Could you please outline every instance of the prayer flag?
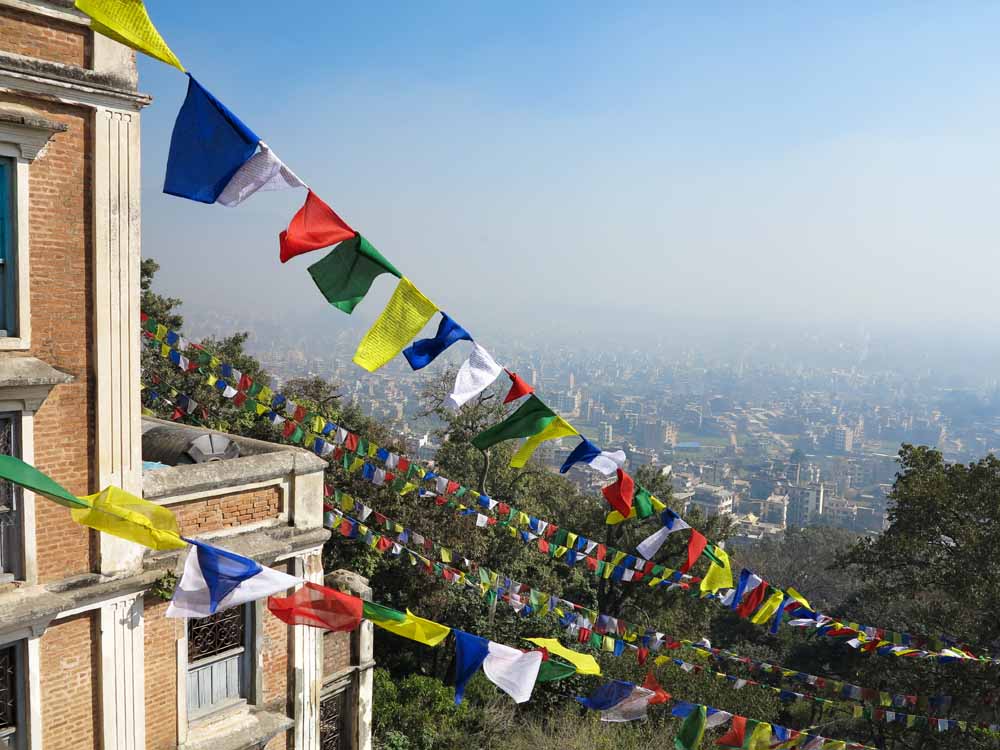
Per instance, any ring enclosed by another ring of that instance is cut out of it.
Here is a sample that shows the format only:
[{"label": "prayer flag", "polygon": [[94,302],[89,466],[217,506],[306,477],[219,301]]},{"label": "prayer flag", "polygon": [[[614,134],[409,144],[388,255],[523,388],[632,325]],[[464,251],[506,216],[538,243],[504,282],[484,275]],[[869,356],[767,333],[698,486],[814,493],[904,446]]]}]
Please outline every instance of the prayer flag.
[{"label": "prayer flag", "polygon": [[620,467],[617,471],[617,481],[613,484],[603,488],[602,492],[609,504],[623,516],[627,516],[631,512],[634,490],[634,480],[625,472]]},{"label": "prayer flag", "polygon": [[510,463],[510,467],[520,468],[524,466],[542,442],[580,434],[574,428],[561,417],[557,415],[554,420],[539,433],[529,438],[513,456]]},{"label": "prayer flag", "polygon": [[713,559],[708,570],[699,587],[702,592],[714,593],[721,589],[731,589],[733,585],[733,580],[731,566],[728,555],[723,549],[713,546],[712,551],[714,555],[723,565],[719,565]]},{"label": "prayer flag", "polygon": [[285,591],[302,583],[301,579],[273,569],[264,567],[253,560],[193,539],[187,539],[192,546],[188,553],[182,577],[175,589],[174,594],[166,613],[167,617],[190,618],[205,617],[220,611]]},{"label": "prayer flag", "polygon": [[508,440],[536,435],[540,433],[556,419],[556,414],[533,394],[512,414],[502,422],[488,429],[474,437],[471,442],[477,449],[484,451],[496,444]]},{"label": "prayer flag", "polygon": [[152,22],[142,0],[76,0],[76,8],[91,18],[91,29],[129,47],[175,67],[184,72],[184,67],[163,39]]},{"label": "prayer flag", "polygon": [[716,740],[715,744],[731,750],[743,750],[746,740],[746,727],[747,721],[746,717],[740,716],[733,716],[730,730],[720,738]]},{"label": "prayer flag", "polygon": [[176,519],[172,512],[167,508],[131,494],[115,486],[109,486],[99,493],[82,498],[89,507],[75,507],[70,511],[74,521],[83,525],[156,550],[182,549],[186,546],[180,535]]},{"label": "prayer flag", "polygon": [[455,693],[455,701],[456,705],[461,703],[464,696],[464,690],[468,681],[482,665],[488,654],[488,640],[465,632],[456,628],[452,630],[456,640]]},{"label": "prayer flag", "polygon": [[449,634],[450,628],[414,615],[408,610],[404,614],[386,607],[364,602],[364,616],[378,626],[397,635],[431,646],[436,646]]},{"label": "prayer flag", "polygon": [[575,666],[550,658],[542,661],[536,681],[539,682],[549,682],[561,680],[571,676],[577,673]]},{"label": "prayer flag", "polygon": [[483,347],[474,342],[473,349],[468,358],[460,367],[451,393],[446,400],[446,404],[452,408],[457,409],[476,396],[492,384],[503,369]]},{"label": "prayer flag", "polygon": [[647,559],[652,559],[660,549],[670,534],[683,529],[690,529],[689,525],[671,509],[666,508],[660,516],[663,526],[640,543],[636,548],[640,555]]},{"label": "prayer flag", "polygon": [[534,392],[534,388],[523,380],[515,373],[508,371],[506,372],[513,383],[504,400],[504,404],[510,403]]},{"label": "prayer flag", "polygon": [[402,279],[402,274],[386,259],[362,235],[358,234],[342,242],[325,257],[308,268],[311,277],[323,295],[331,304],[347,314],[351,314],[358,303],[365,297],[376,277],[385,272]]},{"label": "prayer flag", "polygon": [[699,557],[707,544],[707,540],[700,532],[692,528],[690,530],[691,534],[689,540],[686,560],[679,569],[681,573],[688,573]]},{"label": "prayer flag", "polygon": [[282,231],[279,236],[280,252],[280,259],[283,263],[298,255],[333,245],[353,237],[356,233],[321,199],[313,191],[309,190],[304,204],[292,218],[286,230]]},{"label": "prayer flag", "polygon": [[608,452],[602,450],[586,438],[581,437],[581,443],[577,445],[567,458],[560,469],[560,473],[566,473],[576,463],[584,463],[606,476],[614,474],[618,469],[623,467],[626,458],[623,451]]},{"label": "prayer flag", "polygon": [[547,651],[560,657],[571,663],[580,675],[600,675],[601,673],[599,665],[593,656],[574,651],[562,645],[558,639],[537,637],[524,639],[530,642],[547,650]]},{"label": "prayer flag", "polygon": [[698,750],[704,735],[707,719],[707,710],[705,705],[699,705],[686,718],[675,736],[675,750]]},{"label": "prayer flag", "polygon": [[241,166],[229,181],[217,199],[219,203],[231,207],[237,206],[258,191],[269,191],[302,187],[306,187],[305,183],[281,161],[265,143],[259,142],[260,150]]},{"label": "prayer flag", "polygon": [[444,312],[441,312],[442,317],[435,337],[414,342],[411,346],[405,349],[403,353],[413,370],[421,369],[429,364],[447,348],[458,341],[463,340],[473,341],[471,335]]},{"label": "prayer flag", "polygon": [[635,686],[633,683],[620,680],[612,680],[599,685],[588,697],[577,697],[576,700],[590,710],[597,710],[604,711],[610,709],[619,704],[630,696]]},{"label": "prayer flag", "polygon": [[288,625],[306,625],[333,631],[354,631],[363,617],[363,600],[359,597],[351,595],[307,581],[298,591],[287,597],[270,596],[267,606],[270,612]]},{"label": "prayer flag", "polygon": [[523,652],[512,647],[490,641],[488,645],[488,652],[483,664],[483,670],[488,679],[513,698],[517,704],[529,701],[542,661],[542,653],[537,651]]},{"label": "prayer flag", "polygon": [[648,703],[651,705],[656,705],[668,702],[672,696],[664,690],[654,675],[652,670],[649,670],[643,683],[643,687],[655,693]]},{"label": "prayer flag", "polygon": [[171,138],[164,187],[165,193],[205,203],[214,203],[237,172],[254,154],[260,139],[254,132],[189,74],[189,80],[186,98],[177,116]]},{"label": "prayer flag", "polygon": [[753,615],[751,618],[751,622],[758,625],[767,624],[780,608],[784,599],[784,593],[780,590],[774,590],[771,595]]},{"label": "prayer flag", "polygon": [[651,701],[655,696],[654,691],[640,686],[633,685],[631,693],[622,701],[610,708],[601,712],[601,722],[625,722],[644,719],[647,717],[647,711]]},{"label": "prayer flag", "polygon": [[359,344],[353,358],[354,362],[370,372],[377,370],[399,354],[406,344],[414,338],[437,311],[436,305],[423,295],[406,277],[402,277],[386,307]]}]

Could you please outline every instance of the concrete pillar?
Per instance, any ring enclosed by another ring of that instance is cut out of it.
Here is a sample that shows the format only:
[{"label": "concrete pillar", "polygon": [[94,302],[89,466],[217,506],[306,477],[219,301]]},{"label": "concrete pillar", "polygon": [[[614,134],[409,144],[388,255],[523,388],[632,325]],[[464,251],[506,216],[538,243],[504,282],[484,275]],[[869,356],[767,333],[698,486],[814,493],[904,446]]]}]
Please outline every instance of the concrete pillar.
[{"label": "concrete pillar", "polygon": [[[360,626],[355,632],[352,650],[356,664],[354,691],[356,698],[355,713],[353,719],[354,736],[352,747],[356,750],[372,750],[373,669],[375,664],[373,656],[373,624],[367,620],[363,620]],[[367,579],[354,572],[346,570],[338,570],[328,574],[325,579],[326,586],[351,593],[369,602],[372,592]]]},{"label": "concrete pillar", "polygon": [[104,604],[100,610],[100,677],[102,700],[101,706],[103,750],[132,750],[145,747],[144,656],[143,598],[140,593]]},{"label": "concrete pillar", "polygon": [[[322,686],[322,629],[300,625],[293,628],[293,664],[295,679],[294,712],[294,750],[319,750],[320,697]],[[295,558],[296,575],[314,583],[322,583],[323,577],[321,551]]]},{"label": "concrete pillar", "polygon": [[[139,112],[96,107],[94,115],[93,203],[94,291],[96,390],[96,467],[99,489],[113,483],[132,493],[141,495],[141,453],[139,276],[140,260],[140,149]],[[105,574],[132,572],[140,567],[143,547],[107,534],[100,534],[100,571]]]}]

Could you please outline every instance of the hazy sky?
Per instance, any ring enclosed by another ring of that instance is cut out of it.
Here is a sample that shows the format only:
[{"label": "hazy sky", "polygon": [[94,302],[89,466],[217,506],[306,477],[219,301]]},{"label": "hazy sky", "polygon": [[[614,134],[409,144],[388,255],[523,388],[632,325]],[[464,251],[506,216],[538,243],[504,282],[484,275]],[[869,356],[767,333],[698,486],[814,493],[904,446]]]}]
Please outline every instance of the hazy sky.
[{"label": "hazy sky", "polygon": [[[147,0],[151,15],[174,50],[199,80],[248,123],[302,178],[444,309],[473,330],[479,322],[545,329],[555,317],[584,340],[589,326],[566,323],[583,312],[633,329],[706,318],[918,324],[941,320],[971,333],[1000,320],[995,290],[1000,274],[1000,151],[997,124],[1000,119],[1000,4],[992,3],[773,3],[630,3],[342,2],[307,0]],[[346,315],[326,306],[304,269],[325,251],[279,264],[277,235],[304,199],[304,191],[259,194],[237,209],[196,204],[160,193],[171,129],[187,80],[171,68],[143,58],[139,86],[155,97],[143,120],[144,254],[161,262],[160,288],[201,306],[260,312],[262,305],[328,318],[331,326],[345,325]],[[392,286],[385,276],[359,310],[361,319],[376,315]]]}]

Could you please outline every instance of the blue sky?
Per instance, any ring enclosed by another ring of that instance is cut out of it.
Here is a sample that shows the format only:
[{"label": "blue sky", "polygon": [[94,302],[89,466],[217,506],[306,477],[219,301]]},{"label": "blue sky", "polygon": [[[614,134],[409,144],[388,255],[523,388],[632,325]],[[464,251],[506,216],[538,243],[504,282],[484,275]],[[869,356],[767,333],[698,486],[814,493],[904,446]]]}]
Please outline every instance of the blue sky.
[{"label": "blue sky", "polygon": [[[550,325],[585,336],[573,316],[612,317],[632,329],[656,331],[659,322],[707,319],[958,326],[968,331],[999,319],[993,287],[1000,276],[997,143],[1000,4],[846,3],[653,3],[378,3],[146,0],[157,27],[196,77],[240,116],[329,203],[445,310],[466,324]],[[260,194],[236,209],[190,203],[160,194],[170,131],[187,82],[172,68],[141,59],[140,87],[155,97],[143,120],[144,254],[161,262],[161,287],[197,305],[236,311],[264,304],[348,324],[318,296],[305,269],[320,253],[279,264],[276,237],[301,202],[305,193]],[[391,285],[384,279],[356,314],[362,322],[376,314]]]}]

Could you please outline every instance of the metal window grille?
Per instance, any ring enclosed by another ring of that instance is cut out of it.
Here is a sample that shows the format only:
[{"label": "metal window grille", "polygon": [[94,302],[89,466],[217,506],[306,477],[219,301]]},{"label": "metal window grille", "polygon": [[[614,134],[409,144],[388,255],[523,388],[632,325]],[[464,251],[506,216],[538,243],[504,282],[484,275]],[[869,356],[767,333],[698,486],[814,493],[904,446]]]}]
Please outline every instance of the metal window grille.
[{"label": "metal window grille", "polygon": [[351,740],[349,716],[349,689],[344,689],[322,698],[320,705],[320,750],[351,750]]},{"label": "metal window grille", "polygon": [[192,619],[188,621],[188,654],[187,699],[189,716],[195,718],[210,711],[239,702],[247,695],[248,670],[246,641],[249,632],[248,621],[248,607],[242,606],[222,611],[205,618]]},{"label": "metal window grille", "polygon": [[0,747],[16,747],[15,738],[18,716],[18,657],[16,645],[8,645],[0,649]]},{"label": "metal window grille", "polygon": [[[19,511],[21,490],[10,482],[0,481],[0,582],[15,579],[19,572],[19,546],[20,536]],[[0,415],[0,454],[15,456],[19,453],[15,428],[15,420],[12,415]]]}]

